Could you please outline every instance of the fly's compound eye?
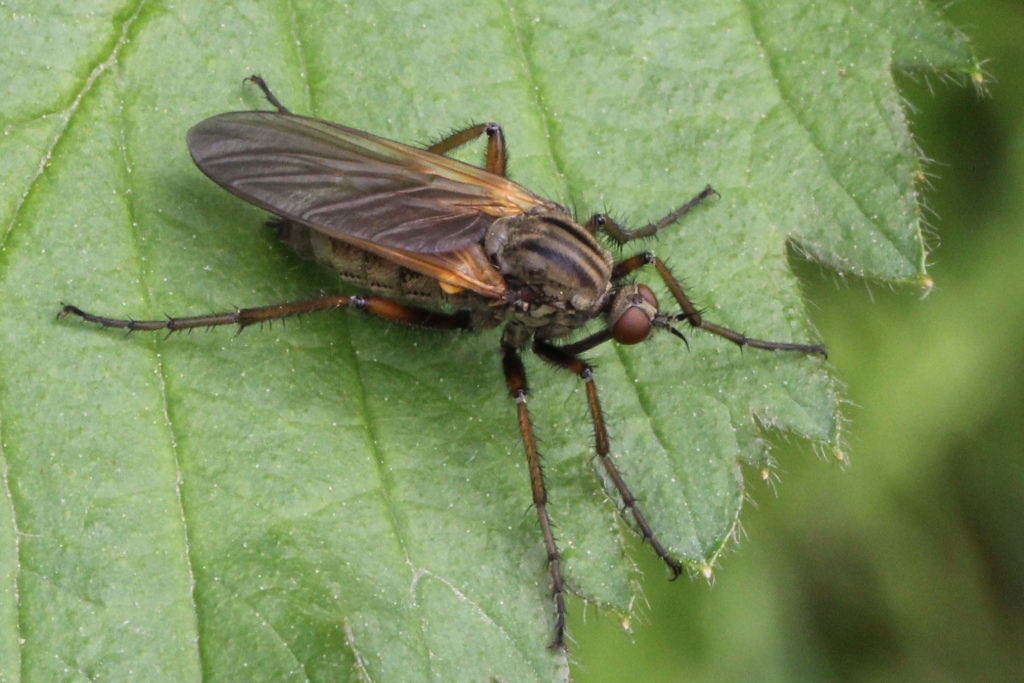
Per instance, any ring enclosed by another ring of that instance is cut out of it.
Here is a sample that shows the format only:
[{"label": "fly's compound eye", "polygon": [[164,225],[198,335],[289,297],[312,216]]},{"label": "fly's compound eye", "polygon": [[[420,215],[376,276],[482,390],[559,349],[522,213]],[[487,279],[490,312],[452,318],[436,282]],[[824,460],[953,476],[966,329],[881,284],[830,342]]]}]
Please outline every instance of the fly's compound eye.
[{"label": "fly's compound eye", "polygon": [[658,302],[652,290],[644,284],[624,286],[616,295],[609,316],[609,326],[613,339],[622,344],[630,345],[639,343],[649,338],[653,325],[653,321],[658,312]]}]

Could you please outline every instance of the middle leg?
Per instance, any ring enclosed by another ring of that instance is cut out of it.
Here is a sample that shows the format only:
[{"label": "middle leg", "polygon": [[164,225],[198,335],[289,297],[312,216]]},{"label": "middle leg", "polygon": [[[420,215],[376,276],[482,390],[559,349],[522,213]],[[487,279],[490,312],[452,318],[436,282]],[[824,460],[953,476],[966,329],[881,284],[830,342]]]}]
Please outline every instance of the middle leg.
[{"label": "middle leg", "polygon": [[428,147],[427,151],[435,154],[444,155],[484,134],[488,136],[485,169],[490,173],[503,177],[507,177],[507,155],[504,135],[501,126],[496,123],[486,123],[475,125],[465,129],[456,131],[440,141]]},{"label": "middle leg", "polygon": [[527,389],[525,369],[514,335],[507,327],[501,343],[503,368],[509,393],[516,402],[519,426],[527,458],[534,503],[543,535],[552,582],[551,591],[556,613],[555,634],[551,647],[557,649],[564,647],[564,641],[566,620],[565,588],[561,570],[561,557],[553,532],[550,517],[547,510],[547,495],[539,453],[527,405]]}]

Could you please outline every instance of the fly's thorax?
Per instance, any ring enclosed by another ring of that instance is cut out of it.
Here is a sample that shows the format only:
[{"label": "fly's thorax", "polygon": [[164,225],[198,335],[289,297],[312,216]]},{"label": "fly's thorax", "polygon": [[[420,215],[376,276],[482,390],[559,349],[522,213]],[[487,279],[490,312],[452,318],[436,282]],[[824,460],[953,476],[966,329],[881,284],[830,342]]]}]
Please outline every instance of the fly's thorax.
[{"label": "fly's thorax", "polygon": [[609,296],[612,264],[611,254],[599,245],[593,236],[564,213],[541,213],[502,218],[494,222],[485,235],[484,248],[491,261],[512,287],[526,287],[532,296],[531,306],[546,307],[571,315],[579,314],[584,322],[599,311]]}]

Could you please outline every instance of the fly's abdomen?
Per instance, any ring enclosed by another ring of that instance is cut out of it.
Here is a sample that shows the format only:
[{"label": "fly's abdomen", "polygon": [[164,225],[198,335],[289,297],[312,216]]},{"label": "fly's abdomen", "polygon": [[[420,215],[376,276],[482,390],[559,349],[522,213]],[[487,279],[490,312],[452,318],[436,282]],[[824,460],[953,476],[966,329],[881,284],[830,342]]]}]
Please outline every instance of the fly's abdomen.
[{"label": "fly's abdomen", "polygon": [[431,307],[445,307],[466,308],[468,303],[461,294],[452,295],[443,291],[437,279],[413,271],[300,224],[283,220],[279,225],[278,232],[281,240],[303,258],[315,261],[336,271],[344,281],[377,294]]}]

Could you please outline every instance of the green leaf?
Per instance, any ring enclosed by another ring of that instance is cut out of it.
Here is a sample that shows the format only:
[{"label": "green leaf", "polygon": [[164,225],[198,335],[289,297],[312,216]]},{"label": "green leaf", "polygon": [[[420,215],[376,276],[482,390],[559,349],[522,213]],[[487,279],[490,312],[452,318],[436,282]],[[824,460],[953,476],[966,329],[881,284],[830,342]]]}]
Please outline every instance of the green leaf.
[{"label": "green leaf", "polygon": [[[915,186],[920,169],[891,77],[893,63],[924,71],[979,72],[970,50],[929,9],[916,3],[645,3],[641,4],[437,3],[407,6],[253,2],[230,3],[4,3],[0,32],[4,70],[0,268],[0,445],[4,491],[0,518],[0,672],[14,680],[566,680],[566,655],[548,650],[554,624],[547,571],[513,406],[505,394],[494,333],[436,334],[399,328],[346,311],[248,331],[129,336],[54,317],[62,299],[105,314],[143,318],[286,301],[337,288],[338,279],[287,253],[261,225],[264,215],[213,186],[190,163],[183,134],[195,122],[220,111],[267,106],[242,77],[261,72],[292,109],[417,144],[468,121],[500,120],[513,150],[513,177],[541,194],[586,210],[610,210],[640,223],[660,217],[711,182],[722,195],[647,246],[669,261],[711,319],[762,339],[814,340],[787,257],[787,243],[842,272],[895,282],[927,282]],[[694,332],[687,349],[669,334],[629,349],[608,345],[592,353],[616,459],[662,541],[694,571],[710,568],[736,529],[747,477],[771,472],[765,427],[807,438],[823,450],[838,449],[837,390],[821,359],[738,350],[725,340]],[[645,551],[595,469],[590,419],[579,382],[530,358],[531,407],[544,455],[551,508],[570,588],[584,599],[629,613],[636,600],[631,554]]]}]

